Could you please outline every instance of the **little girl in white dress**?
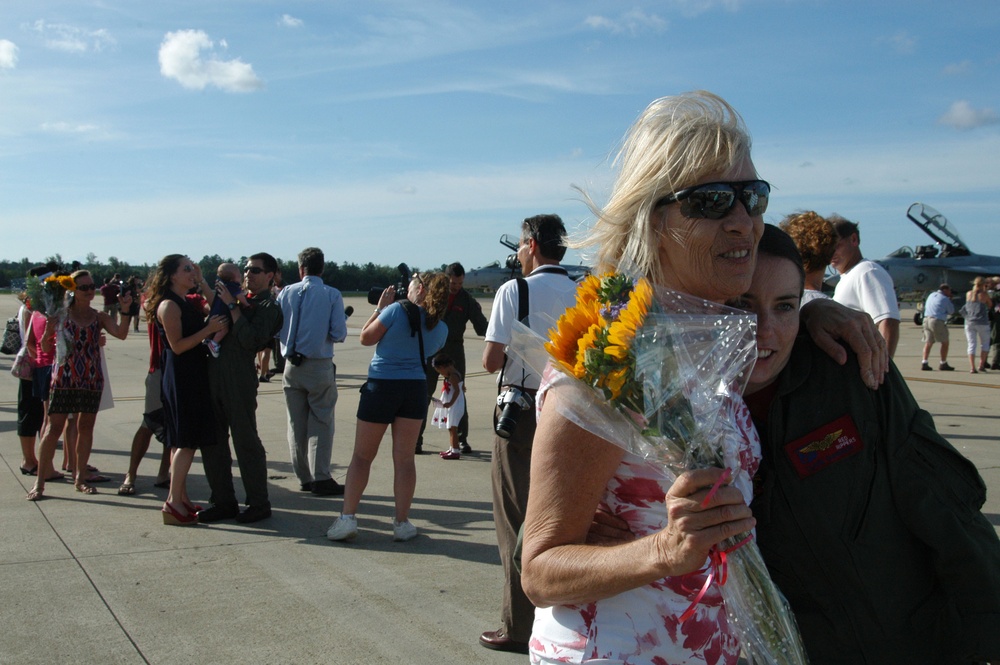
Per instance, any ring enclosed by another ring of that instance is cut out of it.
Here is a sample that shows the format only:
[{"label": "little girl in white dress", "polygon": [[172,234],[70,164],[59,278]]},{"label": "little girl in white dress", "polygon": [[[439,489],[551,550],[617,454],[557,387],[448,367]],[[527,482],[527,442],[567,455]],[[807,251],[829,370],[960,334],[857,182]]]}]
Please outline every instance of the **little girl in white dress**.
[{"label": "little girl in white dress", "polygon": [[437,404],[431,421],[433,425],[439,428],[449,430],[450,449],[441,452],[440,456],[446,460],[456,460],[461,458],[458,435],[458,426],[465,412],[465,390],[462,376],[454,366],[453,360],[444,353],[439,353],[431,361],[433,367],[444,379],[441,397],[431,399]]}]

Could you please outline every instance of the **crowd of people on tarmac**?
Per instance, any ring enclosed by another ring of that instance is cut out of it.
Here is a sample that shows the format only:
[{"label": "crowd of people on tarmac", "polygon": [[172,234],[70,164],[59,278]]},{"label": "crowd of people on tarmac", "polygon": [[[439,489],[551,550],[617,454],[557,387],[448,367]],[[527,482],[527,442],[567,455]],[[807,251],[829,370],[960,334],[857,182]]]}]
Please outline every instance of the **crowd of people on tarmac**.
[{"label": "crowd of people on tarmac", "polygon": [[[489,318],[463,287],[463,266],[412,275],[404,294],[388,286],[360,328],[360,344],[374,347],[357,410],[352,456],[343,486],[330,472],[338,388],[334,348],[348,337],[343,295],[322,281],[325,254],[314,246],[298,254],[299,279],[283,282],[275,258],[265,251],[219,268],[214,286],[186,255],[166,255],[145,281],[96,278],[84,269],[65,274],[73,284],[64,310],[42,314],[27,300],[17,315],[30,372],[19,383],[18,423],[24,475],[36,476],[28,501],[45,499],[49,482],[63,479],[53,461],[61,437],[75,491],[92,495],[101,476],[88,463],[107,375],[102,352],[108,338],[125,339],[142,312],[148,325],[150,351],[143,419],[133,438],[128,472],[117,493],[134,495],[139,464],[154,437],[165,444],[155,485],[167,489],[161,521],[176,526],[232,520],[248,524],[271,517],[265,452],[256,427],[257,386],[281,372],[291,466],[303,492],[343,498],[341,511],[326,534],[334,542],[359,538],[358,511],[383,438],[390,431],[394,502],[393,540],[409,541],[419,534],[409,518],[426,421],[448,431],[447,461],[469,453],[464,339],[468,323],[485,341],[481,365],[499,377],[491,465],[493,511],[504,581],[498,626],[478,636],[483,648],[529,654],[532,663],[723,663],[735,665],[748,648],[729,612],[717,572],[719,549],[728,538],[752,532],[771,576],[789,602],[811,663],[969,663],[1000,660],[1000,540],[982,512],[986,488],[974,466],[940,436],[891,361],[898,340],[900,315],[888,274],[861,255],[858,225],[839,216],[798,211],[775,226],[762,223],[771,190],[752,162],[750,135],[737,111],[715,94],[699,91],[655,100],[635,121],[624,140],[609,202],[591,206],[596,221],[584,237],[571,242],[558,215],[531,216],[522,222],[517,256],[524,275],[498,289]],[[578,400],[578,380],[549,366],[539,369],[516,352],[522,323],[535,332],[543,314],[555,319],[575,304],[579,288],[560,264],[568,246],[592,249],[598,275],[624,269],[658,289],[689,294],[710,308],[726,306],[756,314],[757,359],[743,391],[724,386],[722,417],[734,425],[723,445],[728,468],[694,468],[676,475],[611,441]],[[996,369],[997,292],[1000,278],[977,278],[963,305],[972,373]],[[924,370],[933,343],[942,344],[940,369],[947,369],[949,288],[929,297],[924,324]],[[211,493],[206,507],[193,503],[186,482],[198,450]],[[823,293],[823,274],[830,264],[842,275],[832,298]],[[64,277],[59,265],[32,268],[33,278]],[[239,467],[243,501],[233,484],[233,452]],[[100,288],[104,310],[91,306]]]}]

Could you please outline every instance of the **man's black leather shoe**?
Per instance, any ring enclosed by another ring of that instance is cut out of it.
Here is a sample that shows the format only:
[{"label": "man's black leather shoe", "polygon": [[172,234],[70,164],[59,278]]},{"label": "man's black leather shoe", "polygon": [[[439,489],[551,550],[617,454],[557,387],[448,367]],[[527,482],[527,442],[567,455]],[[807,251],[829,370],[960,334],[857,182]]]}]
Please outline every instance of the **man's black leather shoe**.
[{"label": "man's black leather shoe", "polygon": [[201,523],[210,523],[237,518],[239,514],[239,508],[238,504],[224,504],[222,505],[213,505],[203,510],[198,513],[198,521]]},{"label": "man's black leather shoe", "polygon": [[344,487],[331,478],[326,480],[314,481],[312,485],[312,494],[320,496],[342,496],[344,493]]},{"label": "man's black leather shoe", "polygon": [[270,504],[255,506],[250,506],[241,512],[236,517],[236,521],[242,523],[251,523],[270,518],[272,514]]},{"label": "man's black leather shoe", "polygon": [[305,492],[311,492],[313,488],[313,483],[314,482],[310,481],[305,483],[301,483],[300,487],[300,491]]}]

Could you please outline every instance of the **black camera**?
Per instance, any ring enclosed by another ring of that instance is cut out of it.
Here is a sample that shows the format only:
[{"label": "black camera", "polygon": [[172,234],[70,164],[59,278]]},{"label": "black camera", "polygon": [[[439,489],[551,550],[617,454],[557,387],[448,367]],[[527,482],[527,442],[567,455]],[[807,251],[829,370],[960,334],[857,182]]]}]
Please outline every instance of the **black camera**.
[{"label": "black camera", "polygon": [[497,397],[497,406],[502,409],[495,426],[495,431],[498,436],[505,439],[509,439],[514,431],[522,410],[534,408],[534,400],[531,395],[515,387],[508,387]]},{"label": "black camera", "polygon": [[302,363],[305,357],[302,353],[294,352],[285,359],[294,366],[298,366]]},{"label": "black camera", "polygon": [[[411,271],[406,263],[402,263],[397,266],[397,269],[400,273],[401,277],[400,282],[395,285],[395,300],[401,300],[406,298],[408,287],[411,277]],[[386,287],[371,287],[368,293],[367,299],[370,304],[377,306],[382,293]]]}]

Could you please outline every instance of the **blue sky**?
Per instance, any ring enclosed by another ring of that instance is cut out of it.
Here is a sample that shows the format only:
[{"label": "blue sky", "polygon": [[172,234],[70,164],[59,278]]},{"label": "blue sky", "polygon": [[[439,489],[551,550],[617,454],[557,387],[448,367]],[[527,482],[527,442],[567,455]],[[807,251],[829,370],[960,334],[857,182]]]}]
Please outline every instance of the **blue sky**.
[{"label": "blue sky", "polygon": [[263,249],[288,260],[306,245],[323,247],[329,261],[433,266],[459,259],[469,269],[506,256],[498,236],[517,232],[521,218],[542,212],[558,212],[572,231],[592,221],[573,184],[603,203],[612,177],[612,159],[624,131],[646,104],[660,96],[703,87],[724,96],[742,113],[754,138],[755,166],[775,187],[766,220],[776,222],[797,208],[839,213],[861,223],[864,254],[875,259],[901,246],[931,242],[904,217],[910,203],[921,201],[945,213],[976,252],[1000,255],[1000,2],[893,2],[702,0],[533,2],[273,1],[4,0],[0,26],[0,257],[40,259],[55,253],[82,260],[86,254],[152,263],[165,254],[243,256]]}]

